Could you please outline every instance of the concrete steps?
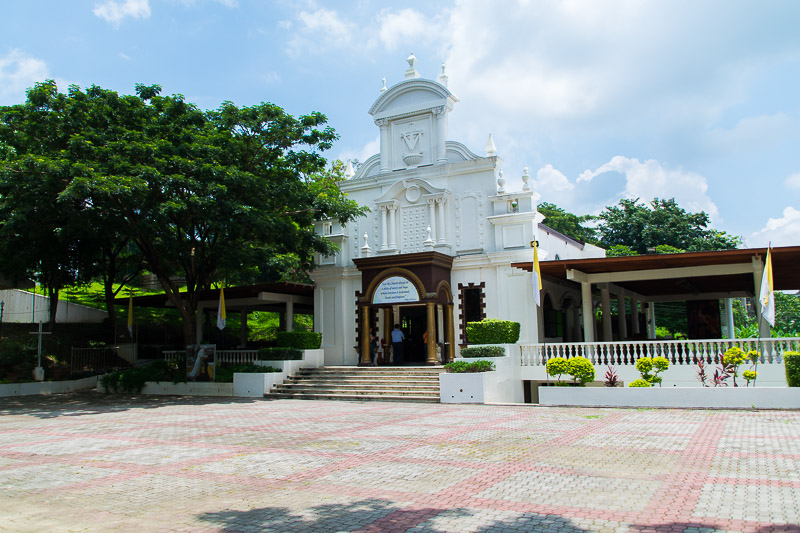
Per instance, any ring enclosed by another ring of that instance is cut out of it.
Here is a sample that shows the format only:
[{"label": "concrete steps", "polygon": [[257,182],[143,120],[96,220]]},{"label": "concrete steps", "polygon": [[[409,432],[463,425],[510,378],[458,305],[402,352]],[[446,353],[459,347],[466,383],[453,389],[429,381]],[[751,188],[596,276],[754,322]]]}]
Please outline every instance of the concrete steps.
[{"label": "concrete steps", "polygon": [[275,386],[265,397],[272,399],[284,398],[338,400],[419,402],[438,403],[440,398],[438,376],[443,370],[441,366],[419,367],[365,367],[342,366],[338,367],[324,367],[312,369],[300,369],[298,373],[285,379],[283,383]]}]

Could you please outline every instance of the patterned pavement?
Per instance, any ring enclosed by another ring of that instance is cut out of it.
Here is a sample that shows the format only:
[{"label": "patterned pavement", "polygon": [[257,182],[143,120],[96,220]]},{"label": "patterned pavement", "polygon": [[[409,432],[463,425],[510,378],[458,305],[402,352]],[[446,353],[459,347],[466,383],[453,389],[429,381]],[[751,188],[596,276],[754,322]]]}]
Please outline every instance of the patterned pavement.
[{"label": "patterned pavement", "polygon": [[760,532],[800,530],[800,412],[571,408],[524,406],[475,406],[397,403],[107,396],[92,391],[46,397],[0,398],[0,531],[258,532],[263,531],[376,532],[603,531]]}]

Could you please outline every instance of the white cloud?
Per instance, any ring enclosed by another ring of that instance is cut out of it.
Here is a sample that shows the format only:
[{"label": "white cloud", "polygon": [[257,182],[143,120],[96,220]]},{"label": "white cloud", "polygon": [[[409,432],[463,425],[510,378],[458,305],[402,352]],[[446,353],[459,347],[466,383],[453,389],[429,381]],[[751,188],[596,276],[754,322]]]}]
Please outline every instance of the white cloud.
[{"label": "white cloud", "polygon": [[432,37],[438,35],[440,31],[435,21],[413,9],[407,8],[395,12],[384,10],[377,17],[378,26],[378,38],[387,50],[393,51],[399,48],[401,44],[406,45],[420,39],[427,41]]},{"label": "white cloud", "polygon": [[[294,58],[305,52],[325,51],[329,48],[349,45],[352,41],[353,34],[356,30],[356,26],[348,20],[340,16],[336,11],[322,8],[311,11],[301,11],[297,16],[296,27],[292,30],[297,33],[288,41],[287,53]],[[286,21],[281,21],[279,25],[286,27]]]},{"label": "white cloud", "polygon": [[738,151],[760,149],[761,147],[773,145],[778,141],[790,135],[792,131],[800,129],[800,125],[785,113],[780,112],[772,115],[762,115],[742,118],[731,130],[715,129],[709,132],[709,138],[712,145],[727,151]]},{"label": "white cloud", "polygon": [[770,243],[774,246],[795,246],[800,245],[800,211],[790,206],[784,209],[782,218],[769,218],[765,226],[759,231],[751,235],[747,240],[747,246],[765,246]]},{"label": "white cloud", "polygon": [[800,171],[787,177],[785,181],[786,188],[800,190]]},{"label": "white cloud", "polygon": [[563,173],[556,169],[549,163],[537,171],[536,177],[533,181],[533,185],[535,189],[546,197],[548,192],[555,191],[567,191],[571,190],[575,187]]},{"label": "white cloud", "polygon": [[113,27],[118,28],[123,20],[128,17],[135,18],[148,18],[151,12],[148,0],[106,0],[105,2],[96,4],[93,10],[94,14],[110,23]]},{"label": "white cloud", "polygon": [[345,149],[339,154],[338,159],[346,162],[348,160],[357,160],[362,163],[366,161],[370,157],[379,153],[380,147],[380,134],[372,140],[368,142],[360,149]]},{"label": "white cloud", "polygon": [[38,82],[44,81],[49,76],[48,69],[44,61],[30,56],[18,49],[13,49],[5,56],[0,58],[0,105],[20,103],[25,97],[25,90]]},{"label": "white cloud", "polygon": [[679,205],[691,212],[705,211],[713,222],[719,220],[719,211],[716,205],[707,194],[708,186],[706,178],[700,174],[679,169],[668,169],[659,162],[651,159],[641,163],[638,159],[621,156],[615,156],[607,163],[594,170],[586,170],[578,177],[577,182],[589,182],[602,175],[611,172],[616,172],[625,176],[625,187],[621,194],[621,198],[640,199],[647,202],[656,197],[664,199],[675,198]]}]

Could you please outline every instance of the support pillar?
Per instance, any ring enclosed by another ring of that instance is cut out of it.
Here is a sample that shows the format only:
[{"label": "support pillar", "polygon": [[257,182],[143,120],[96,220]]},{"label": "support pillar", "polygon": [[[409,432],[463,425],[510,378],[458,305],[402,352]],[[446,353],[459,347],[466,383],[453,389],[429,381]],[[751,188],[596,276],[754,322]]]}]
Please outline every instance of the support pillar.
[{"label": "support pillar", "polygon": [[364,304],[361,308],[360,339],[360,346],[361,358],[358,366],[367,366],[371,365],[370,350],[369,344],[370,322],[369,318],[370,314],[370,307]]},{"label": "support pillar", "polygon": [[205,312],[205,308],[201,307],[198,307],[195,317],[195,344],[201,344],[203,331]]},{"label": "support pillar", "polygon": [[637,297],[632,295],[630,299],[631,311],[631,319],[632,331],[633,335],[640,335],[639,314],[639,303]]},{"label": "support pillar", "polygon": [[392,307],[387,307],[383,309],[383,328],[384,352],[383,356],[384,360],[384,364],[389,364],[389,355],[392,345],[391,332],[393,328],[393,311]]},{"label": "support pillar", "polygon": [[427,302],[426,305],[427,329],[427,356],[426,365],[436,365],[436,351],[435,347],[436,343],[436,332],[435,325],[436,311],[434,302]]},{"label": "support pillar", "polygon": [[613,341],[613,334],[611,321],[610,302],[610,293],[607,286],[602,286],[601,291],[602,325],[603,333],[603,341],[608,342]]},{"label": "support pillar", "polygon": [[450,362],[454,360],[455,348],[454,322],[453,315],[453,304],[447,304],[445,307],[445,326],[446,358],[447,362]]},{"label": "support pillar", "polygon": [[622,341],[626,340],[627,336],[627,327],[625,297],[624,292],[617,293],[618,313],[618,324],[619,340]]},{"label": "support pillar", "polygon": [[735,328],[733,311],[731,298],[726,298],[726,316],[728,339],[735,339]]},{"label": "support pillar", "polygon": [[594,317],[592,303],[591,283],[587,282],[581,282],[582,310],[582,319],[584,342],[594,342]]},{"label": "support pillar", "polygon": [[649,316],[648,327],[648,338],[652,340],[656,339],[656,331],[655,308],[655,302],[649,302],[648,305]]},{"label": "support pillar", "polygon": [[288,301],[286,302],[285,311],[286,315],[285,322],[285,331],[293,331],[293,315],[294,317],[293,308],[293,298],[290,296]]}]

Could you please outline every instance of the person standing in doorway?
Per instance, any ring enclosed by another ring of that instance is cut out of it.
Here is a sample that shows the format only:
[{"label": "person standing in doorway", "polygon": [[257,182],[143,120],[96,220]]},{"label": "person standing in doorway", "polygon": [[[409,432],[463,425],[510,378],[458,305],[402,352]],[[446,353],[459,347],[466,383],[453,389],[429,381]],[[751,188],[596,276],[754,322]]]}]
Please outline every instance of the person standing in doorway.
[{"label": "person standing in doorway", "polygon": [[395,324],[392,332],[391,333],[394,357],[394,364],[399,366],[403,365],[403,344],[404,334],[401,329],[399,324]]}]

